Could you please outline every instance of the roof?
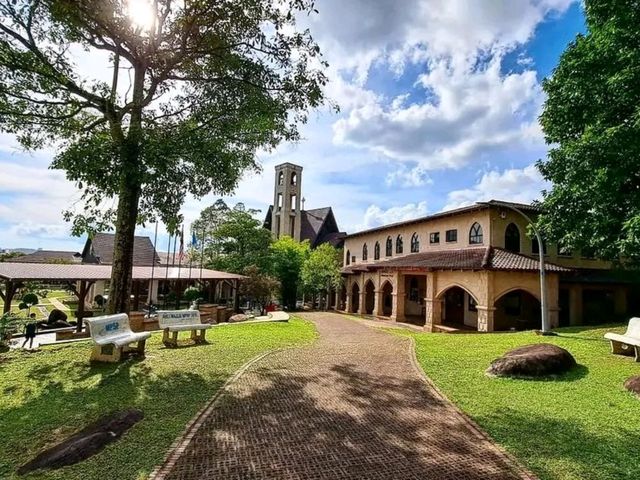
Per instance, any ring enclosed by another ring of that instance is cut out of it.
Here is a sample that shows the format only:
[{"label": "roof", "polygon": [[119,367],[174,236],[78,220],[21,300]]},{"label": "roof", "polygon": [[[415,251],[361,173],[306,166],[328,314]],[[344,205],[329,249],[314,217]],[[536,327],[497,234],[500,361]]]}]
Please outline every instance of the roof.
[{"label": "roof", "polygon": [[495,200],[491,200],[487,202],[476,202],[475,204],[421,217],[415,219],[397,222],[349,234],[344,238],[351,238],[372,233],[407,225],[411,225],[458,214],[495,207],[515,208],[526,211],[536,213],[540,212],[540,208],[535,205],[525,204]]},{"label": "roof", "polygon": [[[84,280],[110,280],[112,267],[108,265],[78,264],[50,264],[18,263],[12,262],[10,263],[0,263],[0,279],[9,280],[50,280],[67,281]],[[159,280],[170,279],[168,280],[184,279],[223,280],[244,279],[245,277],[241,275],[207,269],[168,267],[134,266],[132,276],[133,280],[149,280],[153,278]]]},{"label": "roof", "polygon": [[[341,247],[347,234],[339,231],[331,207],[320,208],[307,210],[301,210],[301,226],[300,241],[308,240],[313,248],[323,243],[329,243],[336,247]],[[270,205],[263,223],[264,228],[271,230],[271,218],[274,206]]]},{"label": "roof", "polygon": [[11,262],[22,263],[53,263],[57,262],[64,263],[79,263],[81,260],[81,255],[79,252],[47,250],[37,250],[35,252],[18,257],[13,258]]},{"label": "roof", "polygon": [[[416,253],[381,261],[371,264],[359,264],[348,266],[341,271],[346,274],[383,269],[411,269],[428,271],[439,270],[488,270],[511,271],[539,271],[539,261],[523,254],[515,253],[496,247],[472,247],[470,248]],[[549,263],[545,263],[545,270],[551,272],[570,272],[572,269]]]},{"label": "roof", "polygon": [[[109,233],[96,233],[93,238],[87,240],[82,255],[84,263],[98,263],[104,265],[109,265],[113,263],[114,244],[115,234]],[[140,266],[150,266],[154,264],[159,264],[160,260],[156,253],[150,238],[145,236],[134,236],[133,265]]]}]

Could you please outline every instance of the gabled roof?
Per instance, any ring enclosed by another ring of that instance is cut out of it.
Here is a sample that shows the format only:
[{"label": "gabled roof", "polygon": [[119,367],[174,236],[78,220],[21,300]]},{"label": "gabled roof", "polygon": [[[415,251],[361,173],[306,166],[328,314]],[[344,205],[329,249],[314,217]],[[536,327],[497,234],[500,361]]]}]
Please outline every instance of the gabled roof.
[{"label": "gabled roof", "polygon": [[47,250],[37,250],[35,252],[18,257],[12,258],[10,262],[21,263],[79,263],[81,260],[81,255],[79,252]]},{"label": "gabled roof", "polygon": [[472,205],[437,213],[414,219],[389,224],[353,233],[346,236],[347,238],[351,238],[375,232],[382,231],[402,226],[416,224],[432,220],[478,210],[482,210],[493,207],[498,208],[503,207],[508,209],[515,208],[532,213],[540,213],[540,208],[535,205],[524,204],[495,200],[491,200],[487,202],[478,202]]},{"label": "gabled roof", "polygon": [[[96,233],[92,239],[88,239],[82,253],[83,263],[96,263],[110,266],[113,262],[114,244],[115,235],[110,233]],[[143,236],[134,236],[133,266],[149,266],[153,264],[159,264],[160,260],[149,237]]]},{"label": "gabled roof", "polygon": [[[496,247],[471,247],[469,248],[416,253],[368,264],[358,264],[349,266],[343,269],[342,273],[348,274],[365,271],[371,271],[383,269],[412,269],[425,271],[442,270],[487,270],[510,271],[526,271],[530,272],[539,271],[539,260],[522,254],[515,253]],[[545,270],[551,272],[570,272],[572,269],[549,263],[545,263]]]},{"label": "gabled roof", "polygon": [[[301,211],[301,228],[300,241],[308,240],[313,248],[323,243],[329,243],[337,247],[341,246],[347,233],[338,231],[337,224],[331,207],[323,207],[323,208],[304,210]],[[263,227],[271,230],[271,223],[273,207],[271,204],[268,209],[263,223]]]}]

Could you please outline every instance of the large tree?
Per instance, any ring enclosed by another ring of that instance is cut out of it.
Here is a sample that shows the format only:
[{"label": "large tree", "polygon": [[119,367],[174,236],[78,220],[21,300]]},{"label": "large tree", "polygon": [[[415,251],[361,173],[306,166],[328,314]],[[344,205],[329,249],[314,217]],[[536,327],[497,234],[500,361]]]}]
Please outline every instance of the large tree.
[{"label": "large tree", "polygon": [[200,216],[192,225],[192,231],[201,246],[204,241],[204,264],[214,269],[237,273],[243,273],[244,269],[250,266],[255,266],[264,272],[267,268],[269,249],[272,239],[271,233],[262,227],[262,222],[254,218],[260,211],[245,208],[244,204],[238,203],[231,209],[220,199],[214,205],[203,210]]},{"label": "large tree", "polygon": [[566,249],[580,248],[609,259],[625,258],[636,263],[640,260],[640,8],[637,0],[585,0],[587,32],[578,36],[567,48],[552,75],[543,84],[547,97],[541,121],[546,140],[552,147],[547,159],[538,163],[542,175],[552,183],[552,188],[544,194],[544,214],[539,218],[540,225],[549,238],[561,242]]},{"label": "large tree", "polygon": [[[174,232],[179,222],[178,213],[187,194],[200,197],[212,191],[222,194],[231,193],[245,169],[257,169],[255,150],[272,148],[282,141],[298,139],[297,124],[306,120],[306,112],[323,101],[324,65],[309,32],[296,29],[295,16],[314,12],[313,0],[13,0],[0,2],[0,129],[15,134],[23,146],[31,150],[53,143],[58,151],[51,167],[60,169],[83,190],[84,210],[79,214],[66,213],[75,233],[115,226],[115,246],[108,311],[127,311],[131,282],[134,229],[142,221],[159,218]],[[107,78],[91,78],[78,66],[84,57],[112,69]]]},{"label": "large tree", "polygon": [[303,264],[301,270],[301,278],[303,287],[306,292],[315,295],[322,296],[327,300],[326,305],[329,306],[328,295],[332,289],[336,290],[342,285],[342,277],[340,273],[342,252],[326,242],[310,252]]},{"label": "large tree", "polygon": [[270,248],[270,256],[269,258],[271,274],[280,281],[281,288],[280,293],[282,304],[286,307],[291,310],[295,309],[298,293],[302,292],[301,277],[301,273],[302,267],[310,252],[310,245],[308,240],[299,243],[289,236],[284,236],[273,243]]}]

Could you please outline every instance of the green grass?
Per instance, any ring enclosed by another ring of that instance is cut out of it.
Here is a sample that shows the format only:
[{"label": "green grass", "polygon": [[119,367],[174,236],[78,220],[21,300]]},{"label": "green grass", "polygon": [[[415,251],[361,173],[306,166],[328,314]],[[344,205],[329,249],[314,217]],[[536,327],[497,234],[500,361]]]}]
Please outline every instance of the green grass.
[{"label": "green grass", "polygon": [[[166,349],[161,343],[161,335],[156,332],[148,342],[146,359],[139,361],[130,360],[118,365],[89,363],[90,343],[80,343],[44,348],[34,353],[19,351],[9,353],[0,359],[0,437],[2,444],[0,451],[0,478],[14,479],[16,468],[30,459],[42,449],[62,439],[95,419],[112,411],[133,407],[142,409],[146,417],[117,442],[108,446],[103,452],[79,464],[54,471],[39,471],[22,478],[35,479],[85,480],[110,478],[123,480],[145,478],[164,457],[171,445],[192,417],[239,367],[260,353],[279,348],[310,343],[317,337],[313,324],[294,318],[289,323],[274,323],[255,325],[232,325],[210,330],[207,335],[209,345]],[[188,332],[181,334],[181,339],[188,337]]]},{"label": "green grass", "polygon": [[[530,332],[479,335],[475,334],[432,334],[393,330],[394,334],[409,335],[415,337],[417,358],[426,373],[451,401],[455,403],[480,425],[493,438],[543,479],[608,480],[638,478],[640,470],[640,401],[622,387],[628,376],[640,374],[640,364],[636,364],[631,357],[613,356],[609,351],[609,343],[602,338],[605,332],[625,330],[611,327],[558,329],[559,337],[540,337]],[[567,349],[573,354],[580,366],[574,371],[556,379],[538,380],[497,379],[488,377],[483,373],[492,360],[515,347],[536,342],[549,342]]]}]

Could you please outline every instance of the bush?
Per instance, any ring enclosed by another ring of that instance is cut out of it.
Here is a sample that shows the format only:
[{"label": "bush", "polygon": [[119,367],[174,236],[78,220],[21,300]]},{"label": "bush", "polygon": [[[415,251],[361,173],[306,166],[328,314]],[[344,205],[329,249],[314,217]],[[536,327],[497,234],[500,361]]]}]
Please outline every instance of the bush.
[{"label": "bush", "polygon": [[22,303],[26,304],[28,309],[32,306],[36,305],[39,303],[39,299],[35,293],[30,292],[25,294],[22,298]]},{"label": "bush", "polygon": [[190,302],[192,302],[200,300],[203,298],[201,290],[194,286],[186,288],[183,295],[184,299]]}]

